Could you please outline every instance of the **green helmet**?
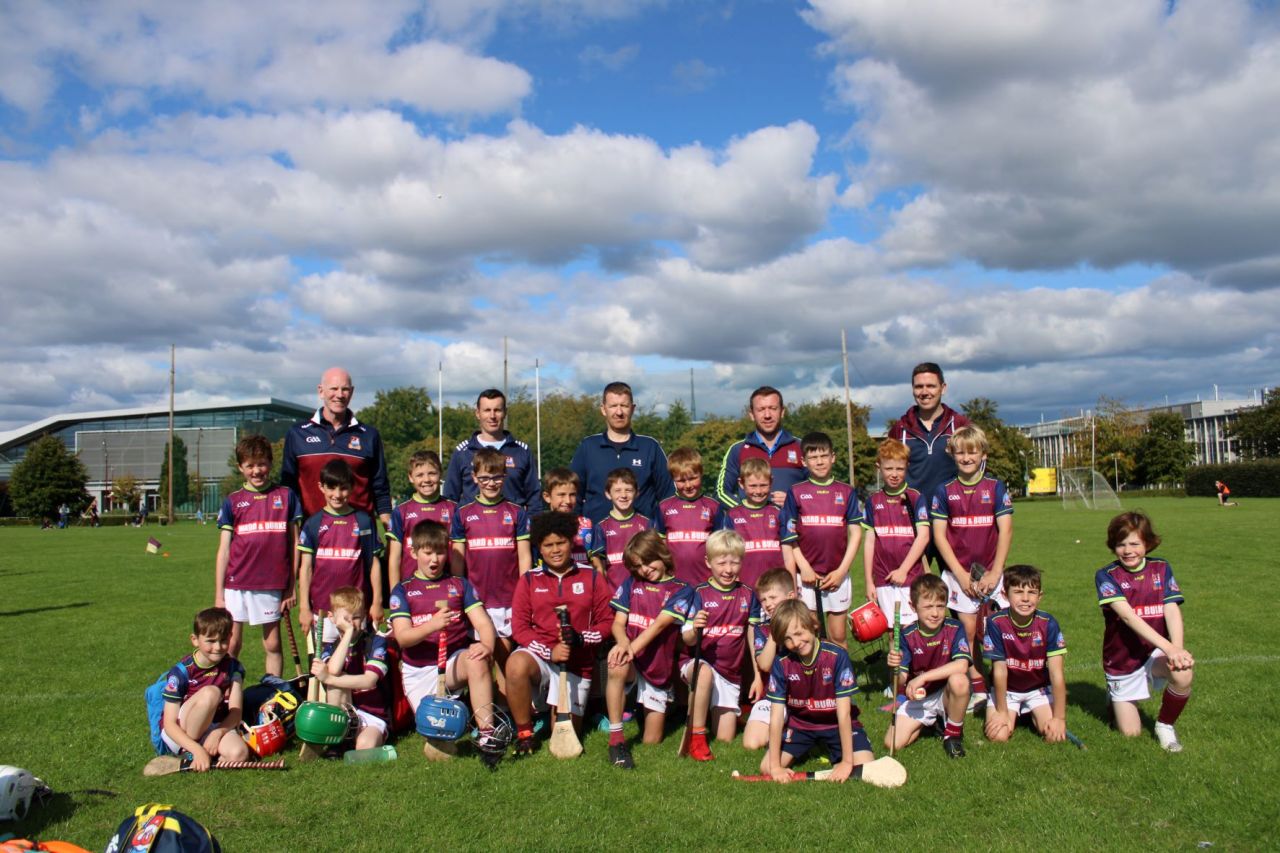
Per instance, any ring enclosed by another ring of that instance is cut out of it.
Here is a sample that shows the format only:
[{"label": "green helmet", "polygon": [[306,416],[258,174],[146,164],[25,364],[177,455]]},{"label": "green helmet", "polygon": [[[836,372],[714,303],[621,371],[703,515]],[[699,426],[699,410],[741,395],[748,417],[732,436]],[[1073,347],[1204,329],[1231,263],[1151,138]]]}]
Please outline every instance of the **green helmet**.
[{"label": "green helmet", "polygon": [[330,704],[307,701],[298,706],[294,720],[295,732],[301,741],[315,745],[326,746],[338,745],[352,735],[358,727],[358,718],[352,709]]}]

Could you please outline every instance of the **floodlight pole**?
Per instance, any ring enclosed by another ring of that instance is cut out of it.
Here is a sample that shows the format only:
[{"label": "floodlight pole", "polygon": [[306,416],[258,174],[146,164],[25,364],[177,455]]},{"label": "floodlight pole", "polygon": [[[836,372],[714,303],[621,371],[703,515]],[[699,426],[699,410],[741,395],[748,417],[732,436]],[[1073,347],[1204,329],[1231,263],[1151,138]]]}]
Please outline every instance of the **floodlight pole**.
[{"label": "floodlight pole", "polygon": [[175,346],[171,343],[171,356],[169,394],[168,442],[167,489],[167,524],[172,525],[174,521],[173,494],[173,473],[174,411],[175,383]]},{"label": "floodlight pole", "polygon": [[1093,504],[1096,508],[1096,479],[1093,475],[1096,470],[1096,418],[1094,412],[1090,411],[1091,441],[1091,488]]},{"label": "floodlight pole", "polygon": [[438,432],[438,454],[442,461],[444,457],[443,444],[443,364],[441,360],[438,364],[438,393],[437,398]]},{"label": "floodlight pole", "polygon": [[535,411],[536,433],[536,467],[539,480],[541,480],[542,475],[541,462],[541,428],[540,405],[540,359],[535,359]]},{"label": "floodlight pole", "polygon": [[849,470],[849,482],[851,486],[856,485],[854,466],[851,401],[850,397],[849,374],[847,349],[846,330],[842,328],[841,335],[841,345],[844,381],[848,464]]}]

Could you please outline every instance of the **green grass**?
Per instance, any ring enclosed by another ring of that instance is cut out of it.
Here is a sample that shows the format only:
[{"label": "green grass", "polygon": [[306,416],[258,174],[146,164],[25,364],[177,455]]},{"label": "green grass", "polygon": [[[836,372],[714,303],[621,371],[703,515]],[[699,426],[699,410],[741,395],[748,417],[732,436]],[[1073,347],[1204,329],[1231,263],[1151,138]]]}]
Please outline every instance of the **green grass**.
[{"label": "green grass", "polygon": [[[1005,746],[987,745],[972,720],[967,728],[968,759],[948,763],[935,739],[925,740],[899,754],[912,776],[904,789],[888,792],[861,785],[746,785],[729,780],[729,770],[754,771],[760,756],[735,745],[716,746],[717,760],[705,766],[675,758],[675,741],[635,749],[638,770],[626,775],[605,764],[605,735],[588,734],[584,757],[566,764],[543,751],[530,761],[506,762],[492,776],[471,759],[433,766],[422,760],[418,735],[404,737],[394,764],[352,767],[334,761],[290,766],[286,773],[231,773],[144,779],[139,770],[151,756],[141,695],[148,682],[188,651],[189,617],[212,600],[213,527],[42,530],[0,529],[0,762],[28,768],[60,792],[50,807],[0,829],[100,849],[121,819],[144,801],[170,802],[210,827],[228,850],[309,850],[356,845],[386,851],[450,847],[508,849],[848,847],[852,845],[911,848],[1187,849],[1210,840],[1216,850],[1271,847],[1279,820],[1280,751],[1275,747],[1280,665],[1273,619],[1277,501],[1251,500],[1224,511],[1211,499],[1148,498],[1131,503],[1151,512],[1186,596],[1187,645],[1198,660],[1193,698],[1177,728],[1187,751],[1173,756],[1161,752],[1150,736],[1126,741],[1109,730],[1099,657],[1101,624],[1091,578],[1110,557],[1103,544],[1107,513],[1065,512],[1051,502],[1018,504],[1012,560],[1037,564],[1045,571],[1044,608],[1058,617],[1068,640],[1069,727],[1088,744],[1088,752],[1046,744],[1022,730]],[[862,698],[863,720],[877,746],[889,721],[874,695]],[[261,644],[251,632],[243,659],[252,680],[262,671]],[[143,554],[148,535],[160,537],[170,558]]]}]

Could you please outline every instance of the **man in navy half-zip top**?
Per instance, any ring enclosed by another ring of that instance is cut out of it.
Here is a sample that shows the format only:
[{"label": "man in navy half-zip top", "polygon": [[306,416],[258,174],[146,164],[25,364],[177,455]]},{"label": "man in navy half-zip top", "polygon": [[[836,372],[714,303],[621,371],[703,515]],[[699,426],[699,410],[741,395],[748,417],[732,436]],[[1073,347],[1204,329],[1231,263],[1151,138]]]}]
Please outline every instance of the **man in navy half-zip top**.
[{"label": "man in navy half-zip top", "polygon": [[472,476],[472,459],[476,451],[484,447],[496,449],[506,457],[506,466],[503,493],[504,498],[533,513],[541,511],[541,497],[535,460],[526,443],[515,438],[504,427],[506,412],[506,397],[500,390],[490,388],[481,392],[477,398],[475,412],[478,428],[470,437],[457,445],[450,456],[442,492],[444,497],[461,505],[469,502],[475,498],[477,487]]},{"label": "man in navy half-zip top", "polygon": [[771,502],[781,508],[791,487],[805,480],[808,475],[804,466],[800,440],[781,427],[785,411],[781,392],[771,386],[763,386],[752,392],[749,402],[749,415],[757,428],[726,450],[717,484],[716,498],[729,510],[741,503],[743,498],[739,486],[740,465],[746,459],[756,457],[768,460],[772,471]]},{"label": "man in navy half-zip top", "polygon": [[318,386],[320,406],[312,418],[296,423],[286,434],[280,481],[299,496],[306,518],[325,506],[319,483],[319,471],[331,459],[342,459],[349,464],[356,479],[348,504],[372,515],[376,512],[386,527],[390,526],[391,499],[382,442],[378,432],[373,426],[359,423],[350,408],[354,387],[349,373],[343,368],[333,367],[325,371]]},{"label": "man in navy half-zip top", "polygon": [[958,429],[971,423],[968,419],[942,402],[942,396],[946,388],[942,370],[936,363],[926,362],[915,366],[912,375],[912,391],[916,405],[907,410],[901,418],[890,426],[887,437],[902,441],[909,449],[907,484],[930,501],[937,488],[956,476],[956,465],[946,450],[950,437]]},{"label": "man in navy half-zip top", "polygon": [[608,515],[612,505],[605,493],[608,474],[619,466],[629,468],[637,479],[637,496],[633,505],[636,512],[652,519],[660,501],[671,495],[674,490],[666,456],[658,441],[651,437],[636,434],[630,429],[635,407],[631,386],[622,382],[612,382],[604,388],[601,410],[606,422],[606,431],[582,439],[569,465],[583,483],[579,496],[580,513],[596,523]]}]

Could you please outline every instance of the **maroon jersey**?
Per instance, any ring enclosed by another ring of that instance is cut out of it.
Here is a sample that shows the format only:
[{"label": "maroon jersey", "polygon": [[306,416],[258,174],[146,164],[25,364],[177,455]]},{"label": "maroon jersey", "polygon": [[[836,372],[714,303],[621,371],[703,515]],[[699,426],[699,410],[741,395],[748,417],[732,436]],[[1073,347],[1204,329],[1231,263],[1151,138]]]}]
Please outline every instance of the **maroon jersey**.
[{"label": "maroon jersey", "polygon": [[575,564],[563,575],[557,575],[540,566],[522,575],[516,583],[512,606],[511,626],[513,639],[522,647],[549,662],[553,648],[561,639],[560,622],[556,607],[561,604],[567,607],[570,625],[582,635],[583,644],[573,648],[567,666],[572,672],[586,678],[591,678],[596,658],[596,651],[610,632],[613,616],[609,603],[612,591],[606,578],[587,565]]},{"label": "maroon jersey", "polygon": [[362,589],[367,603],[372,600],[371,575],[372,561],[383,552],[373,522],[368,514],[361,510],[353,510],[345,514],[335,514],[326,509],[308,518],[299,535],[298,550],[313,555],[313,564],[309,606],[316,611],[329,611],[331,592],[343,586],[354,586]]},{"label": "maroon jersey", "polygon": [[[617,589],[610,603],[613,610],[627,615],[626,634],[629,639],[635,639],[656,620],[672,597],[687,589],[688,585],[675,577],[655,582],[642,581],[633,576],[626,579]],[[671,686],[679,634],[679,623],[674,623],[647,647],[633,660],[637,670],[653,685],[664,688]]]},{"label": "maroon jersey", "polygon": [[444,630],[429,634],[418,644],[402,650],[402,662],[416,667],[435,666],[437,662],[437,647],[443,633],[448,656],[471,645],[471,627],[466,615],[484,603],[477,597],[471,584],[466,579],[447,575],[433,581],[416,574],[395,586],[391,593],[387,610],[389,620],[406,619],[415,627],[428,621],[438,612],[438,602],[445,601],[450,611],[460,614],[458,619],[450,623]]},{"label": "maroon jersey", "polygon": [[769,504],[757,507],[745,502],[726,511],[726,529],[732,529],[744,539],[745,553],[739,580],[752,589],[761,575],[770,569],[785,566],[781,548],[781,535],[780,512],[776,506]]},{"label": "maroon jersey", "polygon": [[837,698],[849,698],[851,702],[851,720],[857,721],[859,711],[852,699],[857,692],[856,681],[847,651],[830,642],[820,641],[811,661],[803,661],[790,652],[779,654],[775,658],[768,682],[767,699],[772,703],[784,703],[787,710],[787,726],[799,730],[825,730],[837,726]]},{"label": "maroon jersey", "polygon": [[[908,679],[958,660],[972,661],[972,656],[967,637],[961,624],[956,619],[946,618],[934,634],[927,633],[919,622],[913,624],[902,630],[899,649],[902,658],[897,671],[906,675]],[[930,693],[945,686],[945,679],[927,681],[924,688]]]},{"label": "maroon jersey", "polygon": [[199,667],[192,654],[185,657],[170,669],[162,693],[165,702],[174,703],[182,703],[205,687],[211,685],[221,689],[223,700],[215,719],[221,719],[227,712],[227,701],[231,687],[236,682],[243,683],[245,672],[243,667],[236,658],[226,655],[214,666],[206,668]]},{"label": "maroon jersey", "polygon": [[454,502],[437,496],[435,500],[427,502],[411,499],[400,504],[391,513],[391,525],[387,533],[388,539],[400,542],[402,546],[398,576],[392,573],[393,567],[388,567],[388,577],[398,577],[403,580],[413,576],[418,564],[409,551],[413,529],[422,521],[429,520],[442,524],[448,531],[451,527],[452,520],[457,508]]},{"label": "maroon jersey", "polygon": [[[920,525],[929,526],[928,506],[919,493],[909,488],[905,488],[895,495],[883,489],[869,496],[864,512],[862,527],[875,533],[875,542],[872,567],[872,579],[875,586],[888,586],[888,574],[897,570],[908,555],[914,543]],[[902,586],[908,586],[917,578],[926,572],[925,559],[923,553],[916,565],[912,565]]]},{"label": "maroon jersey", "polygon": [[519,562],[516,542],[529,538],[528,516],[523,508],[509,501],[504,500],[491,504],[479,498],[458,508],[454,516],[451,531],[452,541],[465,543],[466,573],[478,595],[487,607],[506,608],[511,606],[513,589],[519,573]]},{"label": "maroon jersey", "polygon": [[1137,571],[1130,571],[1115,561],[1099,570],[1095,577],[1098,601],[1104,613],[1103,666],[1107,675],[1123,675],[1132,673],[1144,664],[1155,648],[1123,623],[1109,604],[1122,600],[1127,602],[1138,616],[1163,637],[1169,637],[1164,611],[1166,603],[1182,604],[1184,600],[1169,563],[1161,559],[1148,557]]},{"label": "maroon jersey", "polygon": [[1012,502],[1003,484],[992,477],[983,477],[975,485],[965,485],[957,478],[949,481],[939,488],[931,500],[931,519],[947,521],[947,540],[961,566],[968,568],[974,562],[990,567],[995,559],[998,537],[996,517],[1013,514]]},{"label": "maroon jersey", "polygon": [[832,479],[822,483],[806,480],[791,486],[781,515],[782,531],[781,541],[797,546],[817,575],[827,575],[834,571],[843,559],[849,540],[849,526],[861,524],[863,517],[856,495],[851,486]]},{"label": "maroon jersey", "polygon": [[249,590],[285,590],[293,574],[293,540],[289,524],[301,522],[302,511],[296,495],[284,486],[273,486],[259,492],[247,484],[225,498],[217,520],[218,528],[232,532],[224,585],[226,589]]},{"label": "maroon jersey", "polygon": [[1026,626],[1017,624],[1013,613],[1006,608],[988,618],[983,643],[984,657],[990,661],[1005,661],[1007,668],[1007,689],[1016,692],[1028,692],[1048,687],[1050,682],[1047,666],[1048,658],[1066,654],[1066,643],[1056,619],[1043,611],[1037,611]]},{"label": "maroon jersey", "polygon": [[[381,683],[388,671],[386,638],[376,634],[358,634],[353,639],[343,663],[342,674],[349,675],[374,674],[377,680],[372,687],[352,692],[352,704],[358,709],[385,721],[389,721],[387,695],[381,688]],[[325,643],[321,656],[322,660],[329,661],[338,642]]]},{"label": "maroon jersey", "polygon": [[710,496],[703,495],[690,501],[678,496],[669,497],[661,502],[654,523],[654,529],[665,537],[675,563],[675,576],[689,585],[696,585],[709,580],[709,573],[705,560],[706,550],[705,543],[711,532],[725,528],[725,517],[722,505]]},{"label": "maroon jersey", "polygon": [[664,610],[674,616],[681,626],[693,619],[700,610],[707,611],[707,624],[703,630],[701,648],[702,658],[730,683],[740,684],[743,658],[748,645],[748,628],[761,620],[761,608],[752,588],[739,582],[726,589],[710,581],[685,591],[670,600]]},{"label": "maroon jersey", "polygon": [[619,518],[611,511],[609,515],[595,524],[592,535],[591,555],[601,557],[606,562],[607,574],[611,589],[616,589],[631,575],[624,562],[624,552],[627,545],[636,535],[651,527],[648,517],[633,512],[625,518]]}]

